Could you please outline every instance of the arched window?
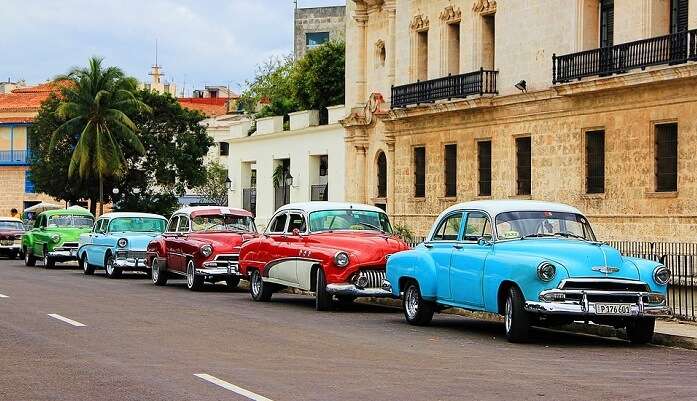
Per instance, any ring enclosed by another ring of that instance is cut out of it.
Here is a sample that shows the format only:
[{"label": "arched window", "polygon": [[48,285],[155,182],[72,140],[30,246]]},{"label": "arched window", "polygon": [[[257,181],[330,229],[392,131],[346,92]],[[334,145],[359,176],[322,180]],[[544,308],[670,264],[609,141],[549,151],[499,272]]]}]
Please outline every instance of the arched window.
[{"label": "arched window", "polygon": [[380,152],[377,158],[377,198],[387,198],[387,161],[384,152]]}]

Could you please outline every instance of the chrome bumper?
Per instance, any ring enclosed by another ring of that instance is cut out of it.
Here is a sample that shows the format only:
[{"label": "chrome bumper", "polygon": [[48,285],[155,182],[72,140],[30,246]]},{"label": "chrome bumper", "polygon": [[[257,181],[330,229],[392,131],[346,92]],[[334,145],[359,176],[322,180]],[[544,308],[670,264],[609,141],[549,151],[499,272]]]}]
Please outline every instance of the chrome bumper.
[{"label": "chrome bumper", "polygon": [[54,250],[48,252],[48,257],[55,259],[77,259],[77,248],[54,248]]},{"label": "chrome bumper", "polygon": [[[625,291],[603,291],[595,290],[567,291],[555,289],[554,290],[544,291],[540,294],[540,301],[525,301],[525,310],[533,313],[581,316],[614,317],[640,317],[644,316],[655,317],[672,316],[672,309],[665,304],[665,297],[660,293]],[[617,314],[597,313],[597,304],[630,304],[630,314]],[[659,297],[664,299],[662,303],[644,303],[644,297]],[[632,303],[612,300],[612,296],[619,297],[633,297],[636,301]],[[606,301],[600,302],[589,300],[589,296],[602,296],[611,297]],[[563,300],[567,294],[577,294],[580,292],[581,300]],[[557,297],[558,301],[549,301],[543,300]]]},{"label": "chrome bumper", "polygon": [[22,249],[22,245],[20,244],[14,244],[12,245],[0,245],[0,251],[21,251]]},{"label": "chrome bumper", "polygon": [[220,267],[216,265],[212,265],[207,263],[204,263],[203,267],[195,269],[195,274],[200,275],[210,276],[231,275],[239,275],[239,268],[237,264],[232,264],[226,267]]},{"label": "chrome bumper", "polygon": [[339,284],[328,284],[326,287],[327,292],[332,295],[343,296],[365,297],[386,298],[396,298],[391,292],[381,288],[360,288],[353,284],[347,283],[341,283]]},{"label": "chrome bumper", "polygon": [[114,260],[114,266],[122,269],[127,268],[132,268],[134,269],[139,268],[146,269],[147,267],[144,259],[130,258],[118,258]]}]

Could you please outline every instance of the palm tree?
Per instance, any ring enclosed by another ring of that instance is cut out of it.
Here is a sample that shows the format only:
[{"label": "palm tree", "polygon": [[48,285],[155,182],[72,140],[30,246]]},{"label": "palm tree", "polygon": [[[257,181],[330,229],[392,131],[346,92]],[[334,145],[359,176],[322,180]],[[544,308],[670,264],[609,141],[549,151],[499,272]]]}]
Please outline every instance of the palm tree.
[{"label": "palm tree", "polygon": [[99,189],[100,215],[102,214],[104,201],[103,186],[104,178],[115,175],[123,168],[125,159],[121,148],[122,144],[128,143],[141,154],[145,153],[143,146],[136,133],[137,128],[126,113],[137,111],[150,111],[149,107],[133,96],[138,84],[135,79],[126,77],[122,70],[116,67],[102,68],[102,58],[91,57],[87,68],[75,68],[66,75],[56,79],[69,81],[61,90],[61,101],[56,112],[65,122],[53,132],[50,145],[51,152],[62,135],[75,136],[79,131],[79,138],[70,162],[68,174],[73,177],[77,170],[81,179],[96,175],[99,179]]}]

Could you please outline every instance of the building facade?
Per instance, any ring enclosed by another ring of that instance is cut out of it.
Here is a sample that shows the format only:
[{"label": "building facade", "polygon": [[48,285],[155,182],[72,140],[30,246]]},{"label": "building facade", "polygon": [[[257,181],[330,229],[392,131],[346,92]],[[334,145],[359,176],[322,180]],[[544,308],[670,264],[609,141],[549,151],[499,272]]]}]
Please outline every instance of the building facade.
[{"label": "building facade", "polygon": [[307,50],[320,45],[330,40],[344,40],[346,29],[345,15],[346,11],[346,7],[342,6],[333,6],[331,7],[296,8],[294,21],[294,54],[296,59],[302,58],[305,54]]},{"label": "building facade", "polygon": [[0,215],[8,215],[11,209],[15,208],[20,211],[42,201],[59,203],[44,194],[36,194],[29,173],[29,168],[31,161],[31,149],[28,131],[43,101],[53,92],[59,89],[55,83],[51,82],[35,86],[28,86],[21,85],[5,94],[0,94],[0,183],[2,187],[0,191]]},{"label": "building facade", "polygon": [[352,0],[347,3],[347,104],[351,111],[342,123],[346,129],[347,189],[349,200],[384,206],[396,223],[408,226],[419,235],[424,235],[439,212],[457,202],[478,199],[520,198],[564,202],[578,207],[588,215],[602,240],[697,241],[697,63],[697,0],[570,0],[562,3],[556,0]]},{"label": "building facade", "polygon": [[241,121],[232,127],[227,141],[231,152],[228,157],[229,173],[231,182],[229,206],[250,210],[255,214],[257,225],[263,229],[277,208],[288,203],[316,200],[345,201],[345,156],[344,129],[337,121],[346,114],[343,106],[328,107],[329,120],[327,125],[319,125],[319,111],[314,110],[291,113],[289,129],[284,131],[283,116],[256,119],[256,131],[250,136],[251,121]]}]

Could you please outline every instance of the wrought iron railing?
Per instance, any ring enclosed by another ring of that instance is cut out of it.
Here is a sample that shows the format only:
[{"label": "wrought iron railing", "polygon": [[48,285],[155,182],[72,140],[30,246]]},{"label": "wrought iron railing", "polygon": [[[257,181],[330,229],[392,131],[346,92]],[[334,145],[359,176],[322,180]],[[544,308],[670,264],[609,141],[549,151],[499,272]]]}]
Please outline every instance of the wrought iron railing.
[{"label": "wrought iron railing", "polygon": [[256,215],[256,188],[243,188],[243,209],[244,209],[250,212],[254,215]]},{"label": "wrought iron railing", "polygon": [[322,185],[312,185],[311,188],[311,201],[327,201],[328,199],[328,186],[329,185],[326,184]]},{"label": "wrought iron railing", "polygon": [[600,48],[558,56],[553,54],[553,84],[561,83],[592,76],[604,76],[626,72],[632,69],[668,64],[680,64],[697,58],[697,48],[695,42],[697,29],[646,39],[624,43],[613,46]]},{"label": "wrought iron railing", "polygon": [[457,75],[450,75],[445,77],[398,86],[392,86],[392,108],[399,108],[411,105],[434,102],[438,100],[449,100],[455,98],[464,98],[472,95],[497,94],[497,79],[498,71],[480,69],[474,72]]},{"label": "wrought iron railing", "polygon": [[31,150],[7,150],[5,151],[0,151],[0,165],[21,165],[29,165],[31,157]]}]

